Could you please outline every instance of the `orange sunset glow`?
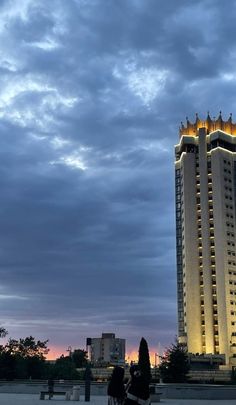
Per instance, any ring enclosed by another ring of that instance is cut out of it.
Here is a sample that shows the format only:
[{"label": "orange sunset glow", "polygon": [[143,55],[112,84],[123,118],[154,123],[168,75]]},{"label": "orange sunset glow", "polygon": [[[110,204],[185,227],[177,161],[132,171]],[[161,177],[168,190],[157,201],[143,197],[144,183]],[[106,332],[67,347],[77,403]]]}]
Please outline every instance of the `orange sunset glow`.
[{"label": "orange sunset glow", "polygon": [[[150,360],[151,366],[159,365],[160,361],[160,359],[161,353],[159,353],[152,348],[149,350]],[[136,362],[138,362],[138,350],[130,349],[132,350],[128,350],[126,354],[126,359],[127,363],[130,363],[131,361]]]},{"label": "orange sunset glow", "polygon": [[[63,346],[50,346],[50,350],[47,356],[47,360],[54,360],[58,358],[62,355],[67,356],[68,354],[68,349]],[[132,348],[127,350],[126,355],[126,361],[128,364],[132,361],[133,362],[138,362],[138,350]],[[150,359],[151,366],[159,365],[160,361],[160,359],[159,355],[162,353],[158,353],[154,348],[149,349]]]},{"label": "orange sunset glow", "polygon": [[46,356],[47,360],[54,360],[58,358],[62,355],[66,356],[67,355],[68,355],[67,349],[63,346],[50,346],[49,349],[50,349],[48,355]]}]

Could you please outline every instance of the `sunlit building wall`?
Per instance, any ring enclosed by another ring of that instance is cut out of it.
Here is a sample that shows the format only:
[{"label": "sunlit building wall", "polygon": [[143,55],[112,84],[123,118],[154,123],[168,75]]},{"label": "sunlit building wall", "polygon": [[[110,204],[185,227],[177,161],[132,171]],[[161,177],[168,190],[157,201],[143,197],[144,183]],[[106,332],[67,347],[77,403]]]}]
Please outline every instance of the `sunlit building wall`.
[{"label": "sunlit building wall", "polygon": [[89,356],[92,364],[97,365],[125,365],[125,339],[117,338],[114,333],[103,333],[101,338],[91,338],[87,339],[87,346],[89,346],[88,350],[90,354]]},{"label": "sunlit building wall", "polygon": [[176,219],[177,271],[178,297],[178,332],[180,341],[186,343],[189,353],[212,354],[225,354],[226,364],[236,365],[236,252],[235,248],[236,240],[235,218],[236,200],[236,124],[232,124],[232,117],[227,121],[223,121],[221,113],[217,120],[212,120],[208,114],[207,119],[203,122],[196,116],[196,122],[192,124],[187,119],[187,125],[180,128],[180,139],[175,149]]}]

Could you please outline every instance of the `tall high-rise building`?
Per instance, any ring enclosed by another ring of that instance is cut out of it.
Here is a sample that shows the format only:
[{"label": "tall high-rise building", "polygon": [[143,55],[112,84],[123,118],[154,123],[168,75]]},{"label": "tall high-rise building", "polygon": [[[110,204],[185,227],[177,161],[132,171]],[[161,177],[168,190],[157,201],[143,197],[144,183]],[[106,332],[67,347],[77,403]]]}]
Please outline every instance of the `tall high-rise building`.
[{"label": "tall high-rise building", "polygon": [[181,125],[179,143],[175,148],[176,220],[177,261],[178,306],[178,327],[179,341],[186,343],[189,353],[210,354],[224,354],[226,365],[236,365],[236,125],[232,121],[232,116],[226,121],[222,120],[221,112],[217,119],[213,119],[208,115],[205,121],[200,120],[197,115],[195,123],[191,123],[187,118],[187,126]]}]

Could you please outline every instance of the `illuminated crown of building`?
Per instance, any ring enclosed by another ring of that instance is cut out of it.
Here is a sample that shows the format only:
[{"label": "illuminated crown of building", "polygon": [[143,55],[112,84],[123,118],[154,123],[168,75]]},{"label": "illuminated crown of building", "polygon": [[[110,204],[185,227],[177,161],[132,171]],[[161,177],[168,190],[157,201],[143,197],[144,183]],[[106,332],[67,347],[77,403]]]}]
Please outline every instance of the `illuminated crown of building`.
[{"label": "illuminated crown of building", "polygon": [[179,129],[180,138],[182,135],[197,136],[198,134],[198,129],[201,128],[206,128],[208,134],[209,133],[210,133],[217,130],[221,130],[227,133],[228,134],[236,136],[236,123],[232,123],[232,114],[230,114],[229,119],[226,121],[223,120],[221,112],[220,113],[217,119],[215,117],[212,119],[209,114],[209,111],[206,120],[203,120],[199,119],[197,112],[196,115],[196,119],[194,123],[192,123],[188,120],[188,116],[186,119],[186,127],[181,121],[181,126]]}]

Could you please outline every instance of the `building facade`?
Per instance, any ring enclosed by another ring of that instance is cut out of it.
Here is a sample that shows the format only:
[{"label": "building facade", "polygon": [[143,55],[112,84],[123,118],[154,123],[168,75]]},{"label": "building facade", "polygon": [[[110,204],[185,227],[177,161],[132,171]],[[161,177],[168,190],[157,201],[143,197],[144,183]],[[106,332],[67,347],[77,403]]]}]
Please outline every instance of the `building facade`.
[{"label": "building facade", "polygon": [[87,338],[87,348],[91,362],[94,365],[100,366],[111,365],[125,365],[125,339],[116,338],[114,333],[102,333],[102,337],[98,338]]},{"label": "building facade", "polygon": [[176,220],[177,272],[178,306],[178,329],[179,341],[186,344],[189,353],[210,354],[223,354],[227,365],[236,365],[236,214],[236,125],[232,121],[232,116],[226,121],[222,120],[221,112],[218,119],[212,120],[209,114],[204,122],[196,116],[196,121],[192,124],[187,118],[187,124],[181,126],[179,143],[175,148]]}]

